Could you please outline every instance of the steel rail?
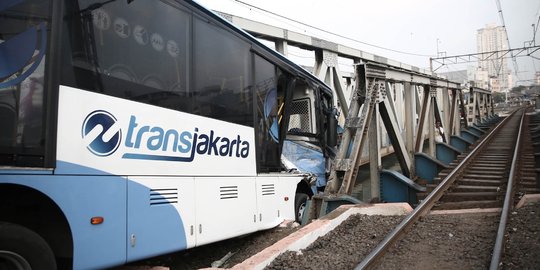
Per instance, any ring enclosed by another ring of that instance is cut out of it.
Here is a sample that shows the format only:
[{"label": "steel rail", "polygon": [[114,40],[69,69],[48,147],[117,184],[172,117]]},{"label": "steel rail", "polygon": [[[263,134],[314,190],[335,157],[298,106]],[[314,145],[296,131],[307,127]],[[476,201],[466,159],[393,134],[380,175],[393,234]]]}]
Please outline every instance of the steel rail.
[{"label": "steel rail", "polygon": [[514,188],[514,184],[516,176],[516,172],[519,155],[521,148],[521,141],[522,131],[525,114],[525,112],[523,112],[520,122],[520,125],[518,135],[515,146],[513,156],[505,197],[500,219],[495,245],[494,245],[492,258],[489,270],[497,270],[499,266],[504,244],[505,234],[508,217],[510,211],[513,204]]},{"label": "steel rail", "polygon": [[518,110],[515,110],[502,121],[485,137],[481,141],[456,167],[453,171],[449,173],[435,189],[408,215],[393,229],[391,233],[386,236],[365,259],[354,268],[356,270],[367,269],[373,266],[396,241],[399,240],[400,236],[422,216],[431,209],[444,193],[453,183],[471,159],[472,160],[484,147],[491,139],[509,120]]}]

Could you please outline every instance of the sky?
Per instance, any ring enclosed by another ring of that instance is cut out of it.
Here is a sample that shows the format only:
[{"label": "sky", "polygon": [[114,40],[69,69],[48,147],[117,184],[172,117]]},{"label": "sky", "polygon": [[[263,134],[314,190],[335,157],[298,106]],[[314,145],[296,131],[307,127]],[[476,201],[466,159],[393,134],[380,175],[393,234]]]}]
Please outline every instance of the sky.
[{"label": "sky", "polygon": [[[270,1],[254,0],[196,0],[201,4],[211,9],[224,12],[321,38],[422,68],[429,68],[429,55],[446,54],[447,56],[476,53],[476,34],[478,29],[483,28],[488,24],[502,25],[496,0],[379,0],[375,1],[355,0],[274,0]],[[537,24],[540,13],[540,0],[500,0],[511,48],[523,48],[524,43],[533,39],[533,24]],[[536,71],[540,71],[540,50],[534,54],[538,59],[527,57],[517,58],[518,73],[516,78],[517,84],[530,85]],[[255,8],[246,6],[243,2],[321,29],[367,43],[407,53],[398,53],[351,41],[269,14]],[[306,58],[306,52],[294,49],[289,49],[291,59],[297,57],[296,61],[314,61]],[[466,65],[448,65],[440,68],[436,72],[445,72],[466,69]],[[540,45],[540,33],[536,33],[536,45]],[[514,70],[512,61],[508,59],[508,69]],[[467,65],[476,66],[476,62]]]}]

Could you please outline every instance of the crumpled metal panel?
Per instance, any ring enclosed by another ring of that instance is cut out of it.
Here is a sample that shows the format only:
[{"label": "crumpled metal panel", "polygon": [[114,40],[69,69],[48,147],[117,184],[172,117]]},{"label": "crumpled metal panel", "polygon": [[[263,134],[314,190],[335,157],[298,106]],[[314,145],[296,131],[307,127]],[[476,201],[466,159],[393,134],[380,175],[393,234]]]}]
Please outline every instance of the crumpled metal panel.
[{"label": "crumpled metal panel", "polygon": [[[316,187],[322,187],[326,185],[325,164],[325,159],[322,152],[315,147],[302,142],[298,142],[287,140],[285,140],[283,144],[282,155],[282,159],[285,158],[289,163],[294,165],[299,172],[312,174],[317,177],[316,181],[315,183]],[[293,169],[292,167],[287,169]]]}]

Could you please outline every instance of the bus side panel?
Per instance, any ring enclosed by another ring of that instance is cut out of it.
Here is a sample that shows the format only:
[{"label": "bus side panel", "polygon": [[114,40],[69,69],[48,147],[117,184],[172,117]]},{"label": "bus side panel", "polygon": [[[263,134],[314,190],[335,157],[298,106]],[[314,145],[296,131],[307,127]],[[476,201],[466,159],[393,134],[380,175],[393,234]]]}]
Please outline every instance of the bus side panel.
[{"label": "bus side panel", "polygon": [[194,191],[194,178],[182,177],[131,177],[128,186],[128,222],[127,253],[128,261],[131,261],[188,248],[195,245],[194,226],[195,222]]},{"label": "bus side panel", "polygon": [[275,227],[285,220],[294,220],[294,202],[296,187],[302,176],[283,176],[283,174],[273,174],[263,175],[265,174],[257,176],[257,206],[259,215],[258,217],[259,221],[258,230],[267,229]]},{"label": "bus side panel", "polygon": [[[49,196],[62,210],[69,223],[73,238],[74,252],[73,265],[74,269],[101,268],[124,263],[126,254],[125,238],[126,232],[126,179],[121,177],[107,176],[77,176],[33,175],[0,175],[0,182],[24,185],[35,189]],[[95,226],[90,223],[91,218],[97,216],[104,217],[104,223]]]},{"label": "bus side panel", "polygon": [[257,186],[256,193],[257,191],[257,206],[258,214],[257,218],[259,222],[258,225],[258,229],[266,229],[271,228],[276,226],[283,221],[282,216],[281,218],[280,204],[283,200],[277,190],[279,187],[279,178],[276,173],[272,175],[258,176],[256,180]]},{"label": "bus side panel", "polygon": [[295,220],[295,198],[297,186],[303,177],[298,175],[294,176],[293,175],[285,176],[283,175],[279,177],[279,183],[277,191],[281,196],[282,198],[287,197],[288,199],[284,203],[280,203],[280,210],[283,220]]},{"label": "bus side panel", "polygon": [[196,194],[196,218],[197,246],[237,236],[256,231],[258,221],[257,216],[255,186],[255,178],[251,177],[223,177],[205,178],[206,177],[195,178]]}]

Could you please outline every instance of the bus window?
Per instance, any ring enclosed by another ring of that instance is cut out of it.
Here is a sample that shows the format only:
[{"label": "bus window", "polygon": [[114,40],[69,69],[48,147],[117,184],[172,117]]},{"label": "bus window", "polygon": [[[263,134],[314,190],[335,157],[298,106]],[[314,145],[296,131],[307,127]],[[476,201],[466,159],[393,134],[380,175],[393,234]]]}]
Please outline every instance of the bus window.
[{"label": "bus window", "polygon": [[65,1],[64,38],[62,84],[78,88],[177,110],[190,112],[192,103],[192,97],[188,90],[189,80],[189,41],[191,15],[180,7],[158,1],[112,1],[81,0],[77,1]]},{"label": "bus window", "polygon": [[295,88],[293,95],[293,99],[291,103],[290,114],[288,129],[288,133],[294,134],[313,135],[316,133],[316,128],[315,115],[313,111],[314,107],[315,97],[315,91],[308,86],[305,82],[299,82]]},{"label": "bus window", "polygon": [[208,117],[249,126],[253,126],[253,95],[250,87],[251,77],[250,66],[251,44],[225,29],[193,15],[177,4],[154,1],[108,1],[104,3],[94,0],[81,0],[77,1],[66,1],[64,28],[63,52],[72,52],[63,56],[62,84],[78,88]]},{"label": "bus window", "polygon": [[280,116],[278,113],[281,104],[278,98],[278,93],[276,77],[276,67],[258,55],[254,55],[254,63],[255,79],[253,92],[256,100],[257,110],[257,126],[256,124],[257,135],[256,139],[259,146],[257,153],[258,163],[260,171],[280,171],[279,133]]},{"label": "bus window", "polygon": [[291,112],[289,124],[289,132],[298,133],[313,133],[312,124],[310,100],[308,99],[300,99],[292,101],[291,107]]},{"label": "bus window", "polygon": [[195,92],[195,103],[197,107],[193,112],[201,115],[253,127],[253,99],[250,84],[250,44],[244,41],[223,29],[194,16],[194,65],[193,70],[195,79],[194,84]]},{"label": "bus window", "polygon": [[50,1],[2,1],[0,5],[0,122],[3,126],[0,130],[0,165],[43,166],[44,144],[44,130],[43,126],[44,104],[44,70],[50,23]]}]

